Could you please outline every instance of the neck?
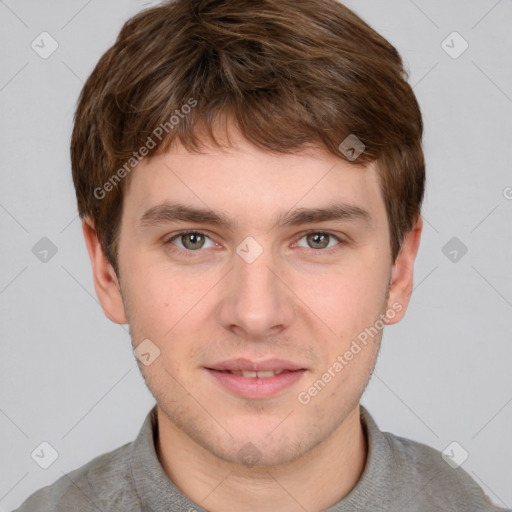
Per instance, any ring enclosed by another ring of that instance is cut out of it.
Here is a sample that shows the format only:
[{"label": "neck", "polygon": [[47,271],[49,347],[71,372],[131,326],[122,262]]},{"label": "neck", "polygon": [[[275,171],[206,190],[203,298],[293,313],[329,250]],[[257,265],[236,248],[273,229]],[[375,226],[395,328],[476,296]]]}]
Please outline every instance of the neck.
[{"label": "neck", "polygon": [[158,439],[156,450],[164,471],[180,491],[195,503],[212,512],[269,512],[277,510],[319,512],[332,506],[346,496],[354,487],[360,478],[365,466],[367,454],[367,443],[360,419],[359,404],[330,436],[303,456],[286,465],[248,468],[221,460],[196,443],[179,429],[158,408]]}]

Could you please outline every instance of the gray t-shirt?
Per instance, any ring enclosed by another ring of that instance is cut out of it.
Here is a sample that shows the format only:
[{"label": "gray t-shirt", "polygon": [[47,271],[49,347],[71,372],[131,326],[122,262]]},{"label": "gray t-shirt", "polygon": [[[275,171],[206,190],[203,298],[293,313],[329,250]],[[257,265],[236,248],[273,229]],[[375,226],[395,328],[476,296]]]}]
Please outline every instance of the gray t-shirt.
[{"label": "gray t-shirt", "polygon": [[[325,512],[391,512],[495,512],[502,509],[495,507],[471,477],[461,468],[454,469],[445,462],[439,452],[423,444],[380,431],[372,417],[365,408],[361,406],[361,419],[368,441],[368,456],[362,476],[350,493]],[[108,453],[99,456],[83,466],[62,477],[51,485],[36,491],[15,512],[114,512],[161,512],[165,511],[184,512],[202,512],[206,510],[183,495],[165,473],[156,455],[155,444],[158,434],[155,406],[148,414],[136,440]]]}]

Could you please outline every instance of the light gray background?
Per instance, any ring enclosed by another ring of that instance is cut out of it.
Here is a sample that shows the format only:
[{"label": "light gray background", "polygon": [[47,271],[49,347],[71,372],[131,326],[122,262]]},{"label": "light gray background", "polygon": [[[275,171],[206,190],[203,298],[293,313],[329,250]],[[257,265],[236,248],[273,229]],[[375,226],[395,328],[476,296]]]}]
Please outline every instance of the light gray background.
[{"label": "light gray background", "polygon": [[[508,0],[461,0],[446,2],[439,0],[353,0],[346,3],[396,46],[404,58],[424,115],[428,181],[424,212],[426,223],[416,267],[416,286],[407,316],[401,324],[387,328],[377,368],[363,400],[382,429],[429,444],[441,450],[455,440],[470,453],[463,467],[475,478],[498,505],[512,507],[512,378],[510,367],[512,352],[512,225],[512,99],[512,2]],[[153,401],[136,367],[126,326],[113,325],[105,318],[95,296],[89,263],[76,212],[68,149],[75,103],[81,88],[100,56],[113,42],[124,20],[150,3],[132,0],[58,0],[50,1],[0,0],[0,106],[1,110],[0,193],[1,264],[0,279],[1,348],[0,369],[0,511],[15,509],[31,493],[99,455],[134,439]],[[42,470],[29,455],[44,440],[56,448],[60,456],[48,470]],[[42,59],[29,45],[42,31],[48,31],[60,46],[48,59]],[[468,50],[455,60],[444,51],[440,43],[455,30],[470,44]],[[48,237],[59,251],[46,262],[39,261],[31,249],[42,237]],[[454,263],[441,250],[454,235],[470,250]]]}]

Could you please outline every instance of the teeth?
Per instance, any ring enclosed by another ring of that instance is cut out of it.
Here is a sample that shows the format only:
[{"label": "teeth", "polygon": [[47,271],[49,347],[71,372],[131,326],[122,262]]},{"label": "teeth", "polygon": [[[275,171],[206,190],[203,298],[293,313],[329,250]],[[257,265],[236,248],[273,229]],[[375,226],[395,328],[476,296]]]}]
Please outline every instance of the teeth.
[{"label": "teeth", "polygon": [[229,371],[229,374],[230,373],[241,376],[245,378],[268,378],[283,373],[284,370],[279,370],[275,371],[257,371],[259,372],[251,371]]}]

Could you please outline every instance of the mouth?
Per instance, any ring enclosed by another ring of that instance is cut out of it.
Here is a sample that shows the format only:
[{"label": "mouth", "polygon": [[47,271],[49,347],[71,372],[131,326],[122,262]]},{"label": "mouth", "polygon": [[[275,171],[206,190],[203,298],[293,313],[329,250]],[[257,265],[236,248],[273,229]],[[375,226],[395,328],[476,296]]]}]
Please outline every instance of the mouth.
[{"label": "mouth", "polygon": [[220,371],[225,373],[229,373],[234,375],[238,375],[245,378],[259,378],[263,379],[266,378],[270,378],[274,376],[279,375],[285,372],[289,372],[293,370],[287,370],[281,369],[282,370],[259,371],[252,371],[230,370],[221,370],[209,369],[215,371]]},{"label": "mouth", "polygon": [[223,390],[240,397],[254,399],[261,399],[273,397],[288,389],[301,380],[308,370],[292,362],[274,359],[261,362],[255,362],[244,359],[236,359],[227,361],[205,368],[216,384],[221,386]]}]

